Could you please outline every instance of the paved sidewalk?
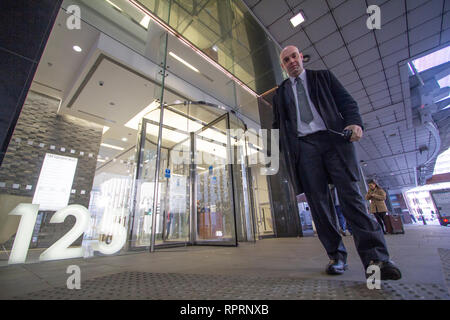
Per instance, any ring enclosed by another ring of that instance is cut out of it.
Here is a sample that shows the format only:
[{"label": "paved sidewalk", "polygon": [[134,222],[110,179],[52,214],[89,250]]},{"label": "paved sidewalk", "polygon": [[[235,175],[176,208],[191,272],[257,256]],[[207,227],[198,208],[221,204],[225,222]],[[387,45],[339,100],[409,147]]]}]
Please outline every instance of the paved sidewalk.
[{"label": "paved sidewalk", "polygon": [[[206,299],[351,299],[449,299],[450,247],[450,227],[413,225],[405,227],[405,235],[385,235],[392,258],[401,268],[403,275],[402,280],[383,282],[381,290],[368,290],[362,265],[356,252],[352,237],[345,237],[344,241],[349,253],[349,270],[342,276],[327,276],[324,270],[328,259],[317,237],[267,239],[251,243],[242,243],[237,247],[186,247],[160,250],[154,253],[135,253],[118,256],[77,259],[0,267],[0,299]],[[69,276],[66,272],[68,265],[78,265],[81,270],[81,290],[67,290],[66,282]]]}]

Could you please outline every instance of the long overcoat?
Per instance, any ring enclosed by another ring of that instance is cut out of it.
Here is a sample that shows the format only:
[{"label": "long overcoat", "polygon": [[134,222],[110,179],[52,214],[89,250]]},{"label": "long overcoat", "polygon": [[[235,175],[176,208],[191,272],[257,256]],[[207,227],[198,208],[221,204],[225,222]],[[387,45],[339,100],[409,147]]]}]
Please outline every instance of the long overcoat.
[{"label": "long overcoat", "polygon": [[[327,70],[305,70],[308,87],[308,92],[311,100],[322,118],[327,129],[331,129],[340,132],[348,125],[358,125],[363,129],[363,125],[358,106],[356,102],[332,73]],[[283,153],[290,179],[296,194],[307,192],[302,184],[296,167],[297,159],[304,156],[298,146],[297,137],[297,121],[295,99],[289,79],[286,79],[277,89],[273,101],[273,120],[272,129],[279,129],[279,143],[280,151]],[[357,158],[353,143],[344,141],[339,135],[333,135],[331,139],[334,139],[333,143],[337,152],[345,167],[349,177],[353,181],[358,181],[360,177]]]}]

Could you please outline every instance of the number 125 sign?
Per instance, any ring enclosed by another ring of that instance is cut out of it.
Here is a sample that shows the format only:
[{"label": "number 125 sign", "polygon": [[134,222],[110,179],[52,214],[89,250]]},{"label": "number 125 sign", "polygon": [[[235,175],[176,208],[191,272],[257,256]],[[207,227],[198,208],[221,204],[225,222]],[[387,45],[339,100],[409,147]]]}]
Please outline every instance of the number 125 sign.
[{"label": "number 125 sign", "polygon": [[[70,214],[76,218],[75,225],[61,238],[40,255],[39,260],[44,261],[84,257],[84,247],[73,248],[68,247],[85,232],[90,228],[90,213],[84,206],[78,205],[70,205],[60,210],[56,211],[50,220],[50,223],[62,223]],[[22,203],[8,214],[13,215],[21,216],[19,225],[8,262],[8,264],[17,264],[25,262],[39,208],[39,204],[28,204]],[[96,250],[103,254],[110,255],[119,251],[126,244],[126,229],[122,224],[116,223],[115,228],[117,231],[109,244],[100,241]]]}]

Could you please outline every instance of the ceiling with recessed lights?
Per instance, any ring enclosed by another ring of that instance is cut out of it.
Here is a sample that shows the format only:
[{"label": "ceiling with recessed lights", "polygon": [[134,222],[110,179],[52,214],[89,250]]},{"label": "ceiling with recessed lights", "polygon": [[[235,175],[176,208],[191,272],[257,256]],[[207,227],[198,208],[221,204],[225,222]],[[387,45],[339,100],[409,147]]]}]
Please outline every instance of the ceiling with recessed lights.
[{"label": "ceiling with recessed lights", "polygon": [[[448,134],[449,122],[449,110],[433,114],[435,129],[424,125],[417,105],[411,102],[415,99],[424,100],[415,93],[411,94],[410,83],[411,75],[406,64],[410,60],[450,44],[450,0],[377,0],[372,1],[350,0],[244,0],[251,11],[281,48],[288,45],[295,45],[310,58],[304,67],[311,69],[329,69],[334,73],[359,104],[365,128],[364,137],[356,146],[365,176],[378,179],[383,186],[394,192],[414,186],[417,181],[423,183],[432,175],[436,155],[450,147]],[[381,13],[381,29],[369,29],[366,24],[369,15],[366,8],[370,5],[378,5]],[[295,28],[291,25],[290,18],[303,11],[306,20]],[[437,140],[435,131],[440,132]]]}]

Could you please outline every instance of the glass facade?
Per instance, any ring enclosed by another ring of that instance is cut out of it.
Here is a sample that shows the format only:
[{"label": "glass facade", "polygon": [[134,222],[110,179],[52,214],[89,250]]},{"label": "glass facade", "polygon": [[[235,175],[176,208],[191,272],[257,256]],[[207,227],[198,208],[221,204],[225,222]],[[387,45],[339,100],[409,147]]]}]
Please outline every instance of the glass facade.
[{"label": "glass facade", "polygon": [[262,172],[264,165],[248,160],[262,153],[258,140],[259,116],[256,94],[276,86],[273,70],[269,74],[258,73],[258,64],[278,54],[239,1],[183,1],[67,0],[61,7],[0,170],[1,238],[3,247],[1,264],[20,263],[114,254],[182,245],[230,245],[274,235],[271,204],[267,178]]}]

